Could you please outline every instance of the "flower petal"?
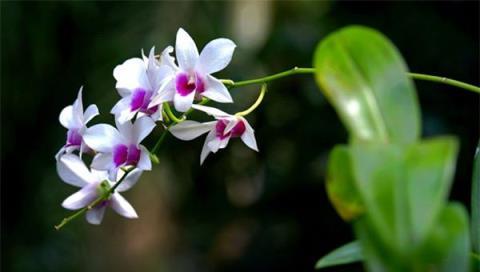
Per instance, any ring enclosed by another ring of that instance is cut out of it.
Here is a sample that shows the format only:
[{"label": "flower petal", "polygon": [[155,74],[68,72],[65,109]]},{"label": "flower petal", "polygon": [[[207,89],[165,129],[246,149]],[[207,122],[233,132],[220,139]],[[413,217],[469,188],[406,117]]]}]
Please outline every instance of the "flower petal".
[{"label": "flower petal", "polygon": [[194,121],[186,120],[170,128],[170,132],[177,138],[185,141],[194,139],[210,130],[215,127],[216,121],[209,122],[205,123],[201,123]]},{"label": "flower petal", "polygon": [[111,206],[116,212],[124,217],[129,218],[138,218],[138,216],[136,212],[129,202],[122,196],[118,193],[114,193],[112,196],[111,201]]},{"label": "flower petal", "polygon": [[61,112],[59,118],[60,123],[67,129],[76,127],[78,125],[75,121],[73,117],[73,106],[70,105],[70,106],[65,107]]},{"label": "flower petal", "polygon": [[77,155],[71,154],[66,154],[61,156],[57,163],[57,171],[61,179],[65,182],[71,185],[79,187],[83,187],[88,184],[96,181],[94,177],[81,159]]},{"label": "flower petal", "polygon": [[188,71],[193,70],[196,65],[199,55],[198,50],[193,40],[185,30],[179,27],[176,37],[176,42],[175,49],[178,63],[181,70]]},{"label": "flower petal", "polygon": [[102,206],[100,207],[96,207],[92,209],[87,211],[86,215],[86,219],[90,224],[99,225],[103,219],[106,208],[106,206]]},{"label": "flower petal", "polygon": [[88,128],[83,136],[83,139],[88,146],[94,150],[100,152],[110,152],[113,146],[122,141],[122,136],[113,126],[106,124],[99,124]]},{"label": "flower petal", "polygon": [[213,76],[207,75],[206,78],[206,89],[205,91],[201,93],[201,95],[211,99],[212,100],[222,103],[231,103],[234,101],[233,100],[225,85],[215,78]]},{"label": "flower petal", "polygon": [[173,76],[165,80],[162,84],[159,89],[158,93],[153,96],[151,101],[148,106],[150,108],[154,106],[158,105],[164,102],[173,101],[175,92],[175,77]]},{"label": "flower petal", "polygon": [[192,108],[202,111],[212,116],[217,117],[229,117],[233,116],[231,115],[213,107],[206,106],[200,105],[194,104],[196,105],[192,105]]},{"label": "flower petal", "polygon": [[143,172],[144,171],[142,171],[138,169],[134,169],[129,173],[127,175],[120,185],[117,187],[116,191],[119,192],[123,192],[128,190],[136,184],[140,177]]},{"label": "flower petal", "polygon": [[146,116],[139,118],[133,123],[132,139],[134,143],[138,144],[149,135],[154,128],[155,126],[155,122],[150,118]]},{"label": "flower petal", "polygon": [[77,98],[74,102],[73,105],[73,116],[76,120],[77,122],[82,123],[81,121],[83,120],[83,107],[82,96],[83,86],[81,86],[78,93]]},{"label": "flower petal", "polygon": [[191,108],[192,105],[194,100],[195,94],[197,92],[192,92],[185,96],[183,96],[177,92],[175,92],[173,102],[174,100],[174,105],[176,110],[180,112],[184,112]]},{"label": "flower petal", "polygon": [[83,121],[84,125],[87,123],[96,116],[99,115],[99,111],[97,106],[95,104],[91,104],[93,105],[88,106],[83,115]]},{"label": "flower petal", "polygon": [[258,152],[259,151],[257,145],[255,137],[253,128],[250,125],[246,120],[247,119],[242,118],[243,121],[245,125],[246,129],[244,133],[241,136],[242,141],[250,148]]},{"label": "flower petal", "polygon": [[71,195],[62,202],[62,206],[67,209],[74,210],[76,210],[85,207],[95,200],[97,198],[96,185],[87,185],[80,190],[75,193]]},{"label": "flower petal", "polygon": [[216,131],[215,130],[211,130],[207,136],[203,145],[200,157],[200,165],[202,165],[204,161],[210,152],[211,152],[209,146],[208,148],[208,143],[214,139],[215,139],[216,133]]},{"label": "flower petal", "polygon": [[113,157],[112,153],[98,153],[93,159],[91,164],[91,168],[98,170],[110,170],[114,164],[113,161]]},{"label": "flower petal", "polygon": [[219,38],[211,41],[205,46],[200,54],[198,64],[198,69],[207,74],[211,74],[219,71],[225,68],[230,62],[232,58],[233,53],[236,46],[234,42],[228,39],[223,38]]},{"label": "flower petal", "polygon": [[137,164],[137,168],[143,170],[151,170],[152,168],[151,160],[150,159],[149,154],[150,154],[148,150],[142,145],[139,146],[139,147],[141,151],[139,160]]},{"label": "flower petal", "polygon": [[117,80],[116,87],[120,95],[123,97],[130,95],[133,90],[140,87],[148,90],[152,90],[148,80],[145,64],[143,60],[139,58],[132,58],[127,60],[122,64],[116,66],[113,72],[113,77]]}]

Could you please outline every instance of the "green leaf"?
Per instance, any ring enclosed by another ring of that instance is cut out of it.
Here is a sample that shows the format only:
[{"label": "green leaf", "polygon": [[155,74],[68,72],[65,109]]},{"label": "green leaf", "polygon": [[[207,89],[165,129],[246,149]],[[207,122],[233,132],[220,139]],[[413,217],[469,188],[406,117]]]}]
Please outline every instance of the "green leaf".
[{"label": "green leaf", "polygon": [[357,217],[363,213],[364,208],[359,197],[353,178],[350,155],[346,146],[341,146],[339,145],[334,148],[329,157],[328,168],[327,172],[326,185],[328,197],[338,213],[344,220],[349,221]]},{"label": "green leaf", "polygon": [[411,143],[418,139],[420,132],[420,116],[418,103],[413,83],[407,75],[407,68],[401,56],[393,44],[382,34],[370,28],[359,26],[349,26],[333,33],[320,42],[315,52],[314,59],[315,74],[317,82],[327,98],[335,108],[344,124],[347,128],[353,141],[368,141],[400,143]]},{"label": "green leaf", "polygon": [[406,172],[405,180],[407,181],[408,191],[408,199],[412,236],[412,240],[420,242],[424,239],[426,234],[431,228],[446,202],[453,177],[456,163],[456,158],[458,150],[458,141],[453,137],[439,137],[432,139],[423,141],[419,144],[414,145],[409,148],[406,157],[406,162],[405,166]]},{"label": "green leaf", "polygon": [[432,230],[420,250],[420,252],[423,262],[433,271],[454,271],[458,272],[469,271],[470,261],[470,246],[468,222],[468,215],[464,207],[459,204],[453,203],[446,206],[442,211]]},{"label": "green leaf", "polygon": [[401,145],[355,144],[350,148],[355,185],[362,202],[365,206],[366,214],[374,229],[389,249],[400,255],[408,255],[413,246],[420,244],[432,227],[442,208],[445,204],[455,167],[455,162],[458,145],[456,139],[452,137],[439,137],[430,140],[408,145]]},{"label": "green leaf", "polygon": [[327,267],[351,263],[361,261],[363,258],[362,249],[358,241],[353,241],[338,248],[318,260],[315,266],[316,269],[326,268]]},{"label": "green leaf", "polygon": [[[471,222],[472,246],[475,254],[480,255],[480,141],[479,142],[475,154],[474,162],[473,167],[472,183],[471,196],[471,209],[472,213]],[[480,264],[479,269],[480,271]]]}]

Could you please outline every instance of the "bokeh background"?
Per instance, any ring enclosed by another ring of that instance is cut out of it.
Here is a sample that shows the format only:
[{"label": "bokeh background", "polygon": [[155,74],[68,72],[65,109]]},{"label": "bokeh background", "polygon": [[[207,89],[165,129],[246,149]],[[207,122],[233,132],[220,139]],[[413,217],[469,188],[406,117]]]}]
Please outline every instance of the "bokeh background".
[{"label": "bokeh background", "polygon": [[[229,37],[238,44],[231,65],[216,76],[238,80],[262,76],[298,66],[309,67],[318,41],[337,28],[351,24],[362,24],[379,29],[397,45],[412,71],[446,76],[479,85],[479,2],[327,2],[323,1],[133,2],[1,2],[1,271],[312,271],[317,258],[353,238],[351,228],[338,217],[327,199],[324,187],[326,159],[332,147],[347,140],[346,132],[332,108],[319,91],[311,75],[299,75],[273,82],[264,103],[249,119],[256,130],[260,153],[253,152],[237,140],[199,166],[199,156],[203,139],[183,143],[169,136],[160,152],[161,164],[145,175],[133,189],[125,194],[141,218],[127,221],[109,210],[102,226],[91,226],[81,217],[57,232],[52,227],[69,213],[59,205],[75,188],[61,182],[56,173],[54,155],[64,142],[66,133],[57,120],[62,108],[72,103],[80,86],[84,84],[84,105],[96,103],[103,114],[91,123],[114,122],[109,111],[119,97],[114,88],[113,68],[128,58],[139,56],[141,49],[149,50],[153,45],[159,50],[174,43],[176,30],[181,26],[190,33],[200,48],[215,37]],[[451,87],[425,82],[416,82],[423,115],[423,136],[454,134],[461,138],[461,148],[451,198],[469,205],[470,183],[473,153],[479,136],[479,96]],[[258,87],[233,90],[235,105],[218,105],[229,113],[244,109],[256,98]],[[332,271],[362,271],[360,264],[329,270]],[[148,138],[146,145],[151,147],[160,134],[160,129]]]}]

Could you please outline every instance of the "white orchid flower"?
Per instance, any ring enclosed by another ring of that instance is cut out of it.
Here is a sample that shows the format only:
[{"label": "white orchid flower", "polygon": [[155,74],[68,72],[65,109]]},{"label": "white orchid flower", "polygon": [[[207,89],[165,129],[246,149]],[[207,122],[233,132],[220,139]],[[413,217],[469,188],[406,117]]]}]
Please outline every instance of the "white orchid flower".
[{"label": "white orchid flower", "polygon": [[94,150],[99,153],[94,158],[92,162],[91,167],[98,170],[107,170],[111,180],[115,180],[118,172],[121,167],[128,166],[132,166],[144,170],[151,170],[151,162],[149,156],[149,152],[144,146],[140,144],[143,139],[148,136],[155,126],[154,121],[150,118],[144,116],[136,120],[133,124],[129,121],[122,124],[117,119],[116,124],[118,130],[112,126],[107,124],[100,124],[93,126],[86,131],[84,135],[85,142]]},{"label": "white orchid flower", "polygon": [[117,81],[116,86],[118,92],[122,97],[111,110],[111,112],[121,124],[132,119],[137,113],[137,117],[148,116],[155,121],[162,119],[162,103],[150,107],[151,100],[155,95],[160,102],[166,102],[165,98],[157,95],[159,88],[172,77],[174,71],[170,64],[174,62],[168,54],[174,49],[171,46],[164,50],[160,62],[155,59],[154,47],[151,49],[148,58],[144,55],[142,50],[143,59],[137,58],[132,58],[127,60],[122,64],[115,67],[113,74]]},{"label": "white orchid flower", "polygon": [[[90,171],[81,159],[77,156],[73,154],[66,154],[57,161],[57,172],[62,180],[71,185],[82,188],[64,200],[62,206],[67,209],[74,210],[80,209],[89,205],[99,197],[106,193],[116,183],[108,180],[107,172],[103,171]],[[126,175],[122,182],[110,196],[86,212],[86,220],[92,224],[100,224],[105,213],[106,207],[110,207],[123,217],[130,218],[139,218],[131,204],[123,197],[119,193],[130,189],[138,180],[143,171],[135,169]]]},{"label": "white orchid flower", "polygon": [[250,148],[258,152],[258,149],[253,129],[244,117],[240,116],[231,115],[215,108],[198,105],[191,106],[195,109],[203,111],[210,115],[214,116],[217,120],[211,122],[201,123],[194,121],[186,120],[172,127],[170,131],[174,136],[182,140],[191,140],[198,137],[204,133],[209,132],[205,140],[200,157],[200,164],[202,164],[210,152],[216,153],[220,149],[225,148],[231,138],[240,137],[243,142]]},{"label": "white orchid flower", "polygon": [[80,150],[80,154],[81,154],[89,150],[83,139],[83,135],[86,129],[86,124],[93,118],[99,114],[97,106],[93,104],[93,105],[88,106],[84,113],[83,109],[82,96],[82,91],[83,87],[81,87],[78,93],[78,97],[73,104],[66,107],[61,111],[59,118],[60,123],[66,128],[68,129],[66,143],[57,153],[55,157],[57,160],[65,153],[70,153],[76,150]]},{"label": "white orchid flower", "polygon": [[178,64],[178,68],[175,64],[171,64],[175,70],[175,74],[153,100],[151,105],[157,105],[166,99],[173,102],[176,110],[182,112],[187,111],[192,105],[195,98],[206,97],[218,102],[225,103],[229,103],[233,102],[232,98],[226,87],[217,79],[210,75],[225,68],[230,62],[236,45],[230,39],[221,38],[213,40],[207,44],[199,54],[195,43],[186,31],[180,28],[177,33],[175,50]]}]

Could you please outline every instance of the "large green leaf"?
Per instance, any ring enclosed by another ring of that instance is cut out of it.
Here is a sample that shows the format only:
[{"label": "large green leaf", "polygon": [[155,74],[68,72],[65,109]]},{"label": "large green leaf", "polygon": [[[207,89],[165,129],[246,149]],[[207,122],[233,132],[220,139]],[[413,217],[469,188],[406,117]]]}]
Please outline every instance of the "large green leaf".
[{"label": "large green leaf", "polygon": [[345,264],[361,261],[363,258],[362,249],[358,241],[353,241],[338,248],[323,257],[316,262],[315,268],[318,269]]},{"label": "large green leaf", "polygon": [[435,221],[446,200],[450,186],[454,169],[457,150],[457,140],[452,137],[441,137],[409,145],[402,145],[390,144],[386,145],[370,144],[356,144],[351,147],[352,166],[356,188],[365,207],[366,214],[374,229],[389,248],[399,254],[407,254],[414,245],[422,243]]},{"label": "large green leaf", "polygon": [[326,182],[327,193],[330,200],[336,210],[343,219],[347,221],[354,219],[362,213],[364,209],[358,194],[353,178],[350,156],[348,152],[348,147],[339,145],[334,148],[329,157],[328,168]]},{"label": "large green leaf", "polygon": [[419,261],[422,261],[425,267],[427,267],[432,271],[443,271],[447,272],[452,271],[461,272],[465,272],[469,271],[470,261],[470,246],[468,222],[468,215],[464,207],[459,204],[448,204],[441,212],[439,217],[424,243],[419,251],[420,256]]},{"label": "large green leaf", "polygon": [[331,34],[320,43],[315,52],[314,61],[314,66],[316,70],[316,79],[321,89],[334,107],[350,133],[352,140],[401,143],[411,143],[418,139],[420,132],[420,123],[418,103],[413,83],[407,75],[407,68],[401,56],[393,44],[379,32],[369,28],[358,26],[349,26]]},{"label": "large green leaf", "polygon": [[[471,222],[472,244],[473,250],[475,254],[480,255],[480,140],[479,142],[475,154],[474,162],[473,167],[472,183],[471,196],[471,207],[472,217]],[[480,271],[480,264],[479,269]]]}]

